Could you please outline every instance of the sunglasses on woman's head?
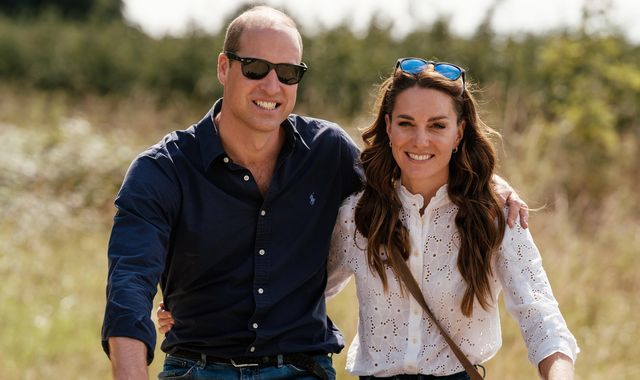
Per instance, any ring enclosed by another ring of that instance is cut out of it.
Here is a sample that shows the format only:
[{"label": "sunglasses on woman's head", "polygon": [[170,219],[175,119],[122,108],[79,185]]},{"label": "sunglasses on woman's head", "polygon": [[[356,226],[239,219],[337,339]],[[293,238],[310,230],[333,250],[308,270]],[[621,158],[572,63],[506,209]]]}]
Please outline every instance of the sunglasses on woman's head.
[{"label": "sunglasses on woman's head", "polygon": [[454,81],[462,77],[463,87],[465,83],[465,70],[458,66],[447,62],[438,62],[426,60],[419,58],[410,57],[408,58],[402,58],[397,60],[395,71],[399,68],[404,72],[410,74],[415,75],[421,72],[429,65],[433,65],[433,70],[450,80]]},{"label": "sunglasses on woman's head", "polygon": [[240,57],[229,51],[225,51],[224,53],[229,59],[237,61],[241,63],[241,71],[246,78],[253,80],[260,80],[267,76],[272,69],[275,69],[279,81],[284,84],[291,85],[299,83],[307,69],[306,64],[302,63],[298,65],[285,63],[279,63],[275,64],[265,60],[257,58]]}]

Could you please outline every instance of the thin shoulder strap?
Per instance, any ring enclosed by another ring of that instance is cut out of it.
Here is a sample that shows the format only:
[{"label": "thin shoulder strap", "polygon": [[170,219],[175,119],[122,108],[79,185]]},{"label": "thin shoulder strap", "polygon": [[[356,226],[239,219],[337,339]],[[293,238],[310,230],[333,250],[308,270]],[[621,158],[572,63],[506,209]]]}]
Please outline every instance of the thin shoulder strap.
[{"label": "thin shoulder strap", "polygon": [[403,282],[412,295],[418,302],[439,330],[457,358],[465,369],[466,373],[470,376],[472,380],[482,380],[483,378],[477,370],[471,363],[465,355],[442,327],[431,311],[427,304],[423,294],[419,286],[405,261],[401,257],[398,266],[400,277]]}]

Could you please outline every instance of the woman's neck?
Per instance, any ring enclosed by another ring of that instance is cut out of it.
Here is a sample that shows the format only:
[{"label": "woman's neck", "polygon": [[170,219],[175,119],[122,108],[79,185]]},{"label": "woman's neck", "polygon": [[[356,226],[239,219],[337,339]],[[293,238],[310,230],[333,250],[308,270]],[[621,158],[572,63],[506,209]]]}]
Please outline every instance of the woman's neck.
[{"label": "woman's neck", "polygon": [[447,181],[437,181],[433,179],[428,179],[420,181],[413,181],[406,178],[401,178],[402,184],[410,193],[414,194],[418,194],[422,196],[424,201],[424,208],[428,205],[431,199],[435,196],[437,192],[441,187],[447,183]]}]

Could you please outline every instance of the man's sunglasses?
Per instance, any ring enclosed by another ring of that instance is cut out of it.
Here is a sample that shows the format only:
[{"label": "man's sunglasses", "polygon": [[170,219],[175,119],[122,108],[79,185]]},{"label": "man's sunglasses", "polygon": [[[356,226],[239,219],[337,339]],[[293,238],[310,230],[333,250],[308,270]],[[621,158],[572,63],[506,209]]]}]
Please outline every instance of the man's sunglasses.
[{"label": "man's sunglasses", "polygon": [[419,58],[410,57],[408,58],[402,58],[397,60],[395,71],[399,68],[406,73],[414,75],[421,72],[429,65],[433,65],[434,71],[435,71],[448,79],[454,81],[462,77],[463,87],[465,83],[465,70],[458,66],[447,62],[438,62],[426,60]]},{"label": "man's sunglasses", "polygon": [[267,76],[272,69],[275,69],[279,81],[284,84],[291,85],[299,83],[307,69],[306,64],[302,63],[298,65],[285,63],[279,63],[275,64],[265,60],[256,58],[240,57],[229,51],[225,51],[224,53],[229,59],[237,61],[241,63],[241,71],[246,78],[253,80],[260,80]]}]

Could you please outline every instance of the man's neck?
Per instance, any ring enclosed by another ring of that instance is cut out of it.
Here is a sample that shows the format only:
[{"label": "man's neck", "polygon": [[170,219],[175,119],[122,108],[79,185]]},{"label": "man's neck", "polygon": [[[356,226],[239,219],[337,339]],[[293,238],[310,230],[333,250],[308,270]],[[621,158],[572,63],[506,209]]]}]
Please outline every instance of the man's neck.
[{"label": "man's neck", "polygon": [[234,128],[234,125],[226,124],[221,119],[219,113],[215,119],[218,129],[223,148],[232,161],[239,165],[243,166],[251,172],[258,187],[263,197],[266,197],[276,164],[277,158],[285,140],[285,130],[281,127],[276,129],[272,132],[266,132],[262,133],[241,128]]},{"label": "man's neck", "polygon": [[236,163],[250,169],[254,166],[262,164],[271,161],[275,163],[282,146],[285,140],[285,131],[281,128],[268,133],[261,133],[241,128],[237,128],[225,122],[221,122],[220,113],[215,118],[223,147],[228,156]]}]

